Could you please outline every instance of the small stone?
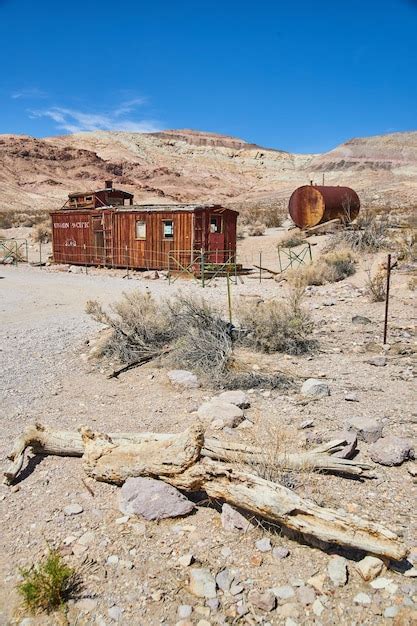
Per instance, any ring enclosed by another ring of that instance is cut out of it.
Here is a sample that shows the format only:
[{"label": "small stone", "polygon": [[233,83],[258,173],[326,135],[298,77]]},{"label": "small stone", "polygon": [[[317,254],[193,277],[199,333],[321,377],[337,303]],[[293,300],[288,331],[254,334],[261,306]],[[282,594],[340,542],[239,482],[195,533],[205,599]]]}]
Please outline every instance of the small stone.
[{"label": "small stone", "polygon": [[209,608],[214,611],[218,610],[218,609],[220,605],[218,598],[211,598],[206,600],[206,603]]},{"label": "small stone", "polygon": [[250,557],[250,562],[251,566],[255,567],[259,567],[261,566],[263,562],[263,558],[262,555],[258,554],[255,554]]},{"label": "small stone", "polygon": [[412,567],[404,572],[404,576],[409,577],[413,577],[411,578],[417,577],[417,569],[416,567]]},{"label": "small stone", "polygon": [[[195,610],[196,613],[204,617],[209,617],[210,613],[210,608],[207,606],[196,606],[194,610]],[[215,600],[215,598],[212,599]]]},{"label": "small stone", "polygon": [[344,400],[350,402],[359,402],[359,399],[356,393],[351,392],[346,394],[345,393]]},{"label": "small stone", "polygon": [[375,589],[383,589],[387,590],[391,594],[396,592],[398,588],[398,584],[397,584],[391,579],[383,577],[378,577],[370,583],[371,587]]},{"label": "small stone", "polygon": [[381,573],[384,568],[384,562],[380,559],[376,557],[370,556],[366,556],[360,561],[356,563],[355,567],[359,573],[363,580],[368,581],[374,580]]},{"label": "small stone", "polygon": [[230,390],[232,391],[227,391],[220,394],[216,397],[217,400],[228,403],[232,404],[242,409],[248,408],[250,407],[250,403],[246,393],[240,390]]},{"label": "small stone", "polygon": [[192,606],[188,605],[180,605],[177,610],[178,616],[181,619],[185,619],[191,616],[192,612]]},{"label": "small stone", "polygon": [[87,531],[79,538],[77,543],[81,544],[83,546],[90,546],[95,543],[96,537],[95,533],[91,531]]},{"label": "small stone", "polygon": [[107,563],[110,565],[117,565],[119,562],[119,557],[116,555],[109,555],[107,559]]},{"label": "small stone", "polygon": [[311,420],[305,420],[299,425],[299,429],[301,430],[313,427],[314,425],[314,420],[310,419]]},{"label": "small stone", "polygon": [[289,618],[293,617],[295,618],[299,617],[300,613],[300,612],[299,608],[297,604],[291,602],[278,607],[276,610],[277,615],[282,618]]},{"label": "small stone", "polygon": [[302,395],[320,398],[330,396],[330,388],[326,383],[321,380],[311,378],[313,379],[308,379],[302,384],[301,391]]},{"label": "small stone", "polygon": [[327,575],[324,573],[314,575],[307,580],[307,583],[316,590],[319,594],[323,594],[324,592],[324,587],[327,579]]},{"label": "small stone", "polygon": [[115,524],[120,525],[122,525],[128,522],[129,520],[129,516],[127,515],[116,519],[115,522]]},{"label": "small stone", "polygon": [[214,598],[216,597],[216,583],[214,577],[208,569],[200,568],[193,568],[190,573],[189,588],[191,593],[197,597]]},{"label": "small stone", "polygon": [[231,557],[232,551],[228,546],[227,548],[226,546],[221,549],[221,555],[225,558]]},{"label": "small stone", "polygon": [[208,419],[209,420],[218,422],[222,422],[224,426],[231,428],[235,427],[243,420],[244,416],[242,409],[230,403],[223,402],[219,400],[212,400],[212,401],[204,403],[198,409],[197,413],[200,418],[204,420]]},{"label": "small stone", "polygon": [[271,589],[271,590],[276,597],[280,600],[286,600],[295,596],[295,593],[294,588],[288,585],[284,585],[286,586],[275,587]]},{"label": "small stone", "polygon": [[218,587],[224,592],[230,591],[231,586],[234,579],[234,574],[230,569],[225,568],[219,572],[216,576],[216,582]]},{"label": "small stone", "polygon": [[390,606],[385,609],[383,615],[386,618],[395,618],[399,611],[399,608],[396,606]]},{"label": "small stone", "polygon": [[360,592],[362,593],[358,593],[353,599],[353,603],[364,606],[372,604],[371,603],[371,598],[368,594],[364,593]]},{"label": "small stone", "polygon": [[370,324],[372,323],[370,319],[364,316],[358,315],[356,315],[352,317],[352,323],[355,325],[363,325]]},{"label": "small stone", "polygon": [[325,607],[319,599],[317,599],[313,602],[312,609],[314,614],[318,617],[320,617],[321,616],[323,612]]},{"label": "small stone", "polygon": [[334,586],[339,587],[346,585],[348,576],[347,562],[345,558],[338,556],[333,556],[329,561],[327,569],[329,577],[332,582]]},{"label": "small stone", "polygon": [[282,547],[274,547],[272,551],[272,555],[274,559],[279,560],[280,560],[289,556],[290,552],[288,548]]},{"label": "small stone", "polygon": [[272,547],[270,539],[266,537],[257,541],[256,542],[255,544],[257,549],[261,552],[266,552],[271,551]]},{"label": "small stone", "polygon": [[161,481],[150,478],[137,477],[139,478],[128,478],[122,487],[119,494],[119,507],[122,512],[129,515],[134,514],[139,515],[148,520],[157,520],[187,515],[195,508],[195,505],[179,491],[173,487]]},{"label": "small stone", "polygon": [[382,437],[383,425],[373,418],[359,417],[353,417],[346,420],[345,425],[348,431],[352,431],[356,433],[358,439],[366,442],[367,443],[373,443]]},{"label": "small stone", "polygon": [[123,609],[117,606],[114,606],[108,609],[108,615],[112,620],[116,621],[116,622],[120,620],[124,611]]},{"label": "small stone", "polygon": [[26,617],[19,622],[19,626],[35,626],[35,622],[34,619],[27,617]]},{"label": "small stone", "polygon": [[271,611],[275,608],[276,604],[276,598],[272,591],[266,590],[268,591],[261,592],[257,590],[253,589],[248,593],[248,600],[251,604],[257,608],[267,612]]},{"label": "small stone", "polygon": [[313,588],[308,586],[303,585],[297,589],[297,596],[299,600],[303,606],[307,606],[314,603],[316,598],[316,594]]},{"label": "small stone", "polygon": [[194,561],[194,556],[190,553],[183,555],[178,559],[179,564],[184,567],[190,566]]},{"label": "small stone", "polygon": [[64,508],[64,515],[68,516],[72,516],[80,514],[84,511],[83,507],[79,504],[78,503],[74,503],[74,504],[69,505]]},{"label": "small stone", "polygon": [[221,520],[223,528],[228,531],[242,531],[246,532],[252,525],[245,517],[228,504],[224,503],[222,506]]},{"label": "small stone", "polygon": [[394,436],[388,436],[380,439],[371,446],[370,445],[369,453],[372,460],[377,463],[382,465],[389,466],[399,465],[406,460],[415,456],[412,442],[408,439]]},{"label": "small stone", "polygon": [[382,356],[374,356],[376,357],[372,357],[365,362],[376,367],[383,367],[387,365],[387,361],[386,357]]},{"label": "small stone", "polygon": [[175,386],[191,389],[199,387],[199,383],[196,375],[189,371],[185,370],[172,370],[167,373],[170,382]]}]

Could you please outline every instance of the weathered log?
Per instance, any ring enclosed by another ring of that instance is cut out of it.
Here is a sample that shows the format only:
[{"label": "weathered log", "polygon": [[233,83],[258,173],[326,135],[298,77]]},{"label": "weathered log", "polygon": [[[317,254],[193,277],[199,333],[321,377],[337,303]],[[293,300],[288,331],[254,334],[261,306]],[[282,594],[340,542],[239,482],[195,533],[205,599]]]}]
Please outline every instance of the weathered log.
[{"label": "weathered log", "polygon": [[[298,471],[303,468],[356,476],[368,477],[367,471],[371,466],[357,461],[350,461],[331,456],[342,448],[345,442],[340,440],[330,442],[312,450],[300,453],[278,454],[272,460],[261,448],[235,442],[227,442],[212,438],[205,438],[200,454],[216,460],[252,465],[264,465],[265,461],[283,469]],[[56,430],[40,424],[35,424],[28,427],[16,441],[12,450],[8,457],[12,462],[5,472],[5,482],[9,484],[16,478],[23,466],[25,449],[31,448],[35,454],[66,456],[83,456],[85,448],[82,437],[81,431],[64,431]],[[136,445],[145,442],[170,440],[172,434],[158,433],[122,433],[109,433],[109,437],[114,444],[131,444]]]},{"label": "weathered log", "polygon": [[195,424],[183,433],[171,435],[148,433],[127,435],[122,439],[92,432],[83,427],[80,434],[63,431],[50,431],[38,425],[34,427],[18,440],[11,455],[12,462],[21,464],[25,447],[29,440],[34,448],[55,454],[83,456],[83,465],[88,475],[98,480],[119,484],[131,476],[153,476],[186,491],[204,490],[212,498],[220,499],[307,536],[313,536],[325,542],[361,550],[393,559],[403,559],[408,552],[396,535],[378,524],[366,521],[356,516],[323,508],[310,501],[303,499],[287,488],[227,464],[199,458],[204,439],[202,428],[199,424]]},{"label": "weathered log", "polygon": [[365,520],[357,516],[318,506],[313,502],[302,498],[282,485],[268,481],[248,472],[239,470],[231,466],[206,459],[185,472],[166,481],[183,490],[203,490],[211,497],[225,501],[306,536],[312,536],[325,542],[355,549],[396,560],[400,560],[406,557],[408,551],[397,535],[377,523]]}]

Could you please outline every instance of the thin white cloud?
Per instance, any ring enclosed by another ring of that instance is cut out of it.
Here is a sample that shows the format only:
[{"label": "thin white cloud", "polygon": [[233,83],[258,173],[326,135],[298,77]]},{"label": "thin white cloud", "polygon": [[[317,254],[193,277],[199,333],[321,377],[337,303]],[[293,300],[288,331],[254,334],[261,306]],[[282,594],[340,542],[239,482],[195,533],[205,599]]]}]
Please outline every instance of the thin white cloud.
[{"label": "thin white cloud", "polygon": [[123,117],[128,113],[131,113],[136,107],[144,103],[144,98],[135,98],[122,103],[108,113],[96,113],[86,112],[75,109],[63,107],[52,107],[44,109],[30,110],[31,117],[39,118],[42,117],[48,118],[55,122],[58,128],[70,133],[89,131],[108,130],[146,133],[160,131],[160,126],[156,121],[144,119],[138,120]]},{"label": "thin white cloud", "polygon": [[44,91],[36,87],[30,88],[24,88],[15,91],[10,94],[11,99],[43,99],[48,97],[48,94]]}]

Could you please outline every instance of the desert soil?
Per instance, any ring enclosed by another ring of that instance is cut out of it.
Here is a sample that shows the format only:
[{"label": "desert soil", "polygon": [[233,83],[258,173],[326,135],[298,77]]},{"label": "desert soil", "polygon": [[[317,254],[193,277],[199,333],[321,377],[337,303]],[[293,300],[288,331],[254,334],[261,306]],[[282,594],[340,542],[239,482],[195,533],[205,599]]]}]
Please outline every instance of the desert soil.
[{"label": "desert soil", "polygon": [[[67,561],[83,572],[83,598],[70,602],[67,619],[70,624],[126,625],[217,624],[390,624],[413,623],[399,620],[417,608],[417,582],[392,569],[385,574],[395,585],[377,591],[361,579],[354,567],[354,555],[348,555],[349,579],[347,585],[335,588],[326,581],[322,591],[313,590],[316,602],[312,604],[309,577],[326,572],[331,553],[293,540],[280,531],[257,524],[250,532],[237,534],[222,529],[218,504],[200,499],[194,514],[182,519],[147,522],[137,518],[125,519],[118,508],[118,487],[85,479],[79,458],[39,457],[31,461],[16,487],[1,486],[0,624],[19,624],[26,616],[19,608],[16,586],[19,580],[19,568],[37,561],[51,545],[62,549]],[[226,309],[226,279],[216,279],[203,290],[197,282],[179,279],[170,286],[166,280],[146,280],[136,273],[129,281],[120,271],[93,270],[88,274],[63,271],[56,267],[28,267],[23,265],[0,268],[1,421],[1,467],[7,467],[6,455],[24,427],[36,420],[57,428],[77,429],[82,423],[100,431],[137,431],[180,432],[196,419],[197,406],[217,392],[206,388],[180,390],[170,386],[165,369],[150,364],[108,381],[105,367],[87,358],[89,347],[86,342],[95,338],[101,327],[84,312],[87,299],[98,299],[107,306],[132,289],[148,290],[157,297],[194,292]],[[380,256],[363,257],[355,275],[339,283],[309,289],[304,303],[313,316],[319,348],[313,355],[294,357],[280,354],[254,357],[253,363],[305,377],[323,378],[331,388],[331,396],[310,402],[301,396],[299,387],[289,391],[250,389],[250,408],[245,411],[254,426],[222,433],[222,437],[242,441],[257,439],[271,431],[282,448],[296,449],[328,438],[352,416],[372,417],[382,422],[385,434],[415,439],[417,427],[415,396],[415,298],[407,286],[408,277],[399,270],[393,272],[388,347],[382,348],[383,303],[370,303],[363,290],[367,267],[380,261]],[[411,550],[411,559],[417,560],[416,483],[409,470],[415,464],[410,461],[398,467],[375,466],[376,479],[364,482],[308,473],[290,478],[296,492],[324,506],[351,511],[378,521],[400,535]],[[216,574],[225,567],[238,570],[244,589],[239,597],[218,593],[218,604],[193,596],[187,588],[190,568],[177,560],[190,552],[196,564]],[[231,288],[235,307],[240,296],[285,297],[286,283],[245,277]],[[295,595],[269,613],[247,603],[248,591],[274,588],[289,584]],[[254,542],[269,536],[273,547],[287,547],[290,555],[280,560],[258,550]],[[23,624],[64,624],[62,614],[33,618]],[[245,255],[257,255],[259,239],[245,242]],[[366,362],[376,355],[386,355],[387,365],[379,368]],[[69,504],[80,504],[83,513],[67,516],[63,511]],[[191,616],[180,623],[179,605],[192,606]],[[369,460],[368,444],[359,441],[359,460]],[[372,321],[366,325],[352,325],[353,315],[364,315]],[[357,604],[359,592],[370,596],[367,605]],[[246,616],[238,615],[238,602],[248,605]],[[346,393],[356,393],[358,402],[345,401]],[[313,422],[308,430],[299,427],[306,420]],[[319,249],[324,237],[315,238]]]}]

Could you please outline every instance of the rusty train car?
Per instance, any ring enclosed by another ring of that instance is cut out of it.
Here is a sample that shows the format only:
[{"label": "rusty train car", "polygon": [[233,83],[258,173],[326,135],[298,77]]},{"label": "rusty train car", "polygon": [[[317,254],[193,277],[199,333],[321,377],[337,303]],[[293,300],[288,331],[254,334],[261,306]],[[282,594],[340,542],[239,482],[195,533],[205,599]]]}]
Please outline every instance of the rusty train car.
[{"label": "rusty train car", "polygon": [[[192,267],[194,263],[200,263],[203,254],[205,263],[219,264],[236,263],[236,227],[238,212],[216,205],[183,204],[173,205],[133,205],[133,195],[113,189],[107,180],[105,190],[129,205],[101,205],[102,197],[98,199],[94,195],[103,191],[86,193],[69,195],[69,202],[60,210],[51,212],[52,226],[52,250],[53,262],[111,267],[128,267],[134,269],[166,269],[179,270]],[[81,205],[86,202],[91,204],[87,207]]]},{"label": "rusty train car", "polygon": [[333,219],[339,218],[342,222],[347,223],[353,220],[358,216],[360,208],[360,201],[358,196],[354,190],[348,187],[338,186],[320,186],[311,184],[300,187],[294,191],[289,200],[289,213],[294,223],[301,229],[309,228],[323,223]]}]

